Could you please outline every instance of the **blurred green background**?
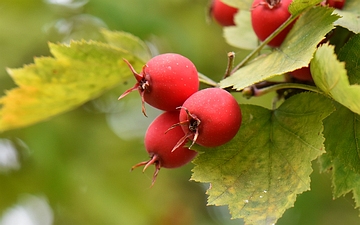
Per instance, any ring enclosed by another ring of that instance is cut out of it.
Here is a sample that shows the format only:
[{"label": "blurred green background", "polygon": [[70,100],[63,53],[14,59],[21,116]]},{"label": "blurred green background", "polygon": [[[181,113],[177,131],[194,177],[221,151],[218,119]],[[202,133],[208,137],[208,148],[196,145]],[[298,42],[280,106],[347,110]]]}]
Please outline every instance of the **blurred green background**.
[{"label": "blurred green background", "polygon": [[[131,166],[148,158],[143,145],[143,136],[148,125],[159,112],[148,107],[149,119],[142,116],[139,96],[133,93],[120,102],[116,98],[133,83],[130,79],[129,86],[121,85],[113,90],[75,110],[55,117],[49,120],[26,128],[0,133],[0,225],[23,224],[103,224],[160,225],[243,224],[243,220],[231,220],[227,207],[206,206],[206,190],[209,184],[201,184],[190,181],[192,164],[173,170],[162,169],[154,187],[150,188],[153,170],[152,166],[143,174],[140,169],[130,173]],[[180,53],[192,60],[200,72],[218,81],[225,70],[227,60],[226,55],[228,51],[236,51],[238,61],[247,53],[226,44],[222,36],[222,28],[207,19],[208,0],[64,0],[0,0],[0,87],[2,94],[15,86],[6,72],[6,67],[16,68],[33,62],[33,57],[46,56],[50,54],[46,42],[67,42],[72,39],[89,39],[102,40],[98,30],[103,27],[113,30],[123,30],[134,34],[147,42],[154,54],[169,52]],[[360,220],[351,195],[332,201],[330,174],[319,174],[314,161],[314,172],[312,176],[312,190],[299,196],[294,208],[289,209],[278,222],[279,225],[317,225],[360,224]],[[245,100],[237,95],[239,102],[251,103],[270,107],[272,95],[257,99]]]}]

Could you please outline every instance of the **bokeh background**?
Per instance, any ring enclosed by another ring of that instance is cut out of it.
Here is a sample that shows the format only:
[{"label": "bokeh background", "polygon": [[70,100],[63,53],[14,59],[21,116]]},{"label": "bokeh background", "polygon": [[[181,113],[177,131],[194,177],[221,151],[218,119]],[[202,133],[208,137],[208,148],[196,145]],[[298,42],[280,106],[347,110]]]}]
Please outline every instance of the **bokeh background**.
[{"label": "bokeh background", "polygon": [[[149,119],[141,114],[139,95],[133,94],[118,102],[117,97],[132,84],[133,80],[129,80],[129,86],[121,84],[113,90],[75,110],[62,114],[51,119],[26,128],[0,133],[0,225],[27,224],[39,225],[62,224],[179,225],[223,225],[243,224],[242,219],[231,220],[227,207],[206,206],[206,190],[209,184],[202,184],[190,181],[192,164],[173,170],[162,169],[154,187],[150,188],[153,167],[142,173],[141,169],[130,172],[131,165],[149,159],[143,145],[143,136],[148,125],[160,112],[148,107]],[[200,72],[216,80],[220,80],[225,70],[227,61],[226,55],[228,51],[236,52],[238,61],[246,55],[246,51],[236,49],[226,44],[222,36],[222,28],[207,17],[208,0],[10,0],[0,0],[0,85],[1,93],[16,86],[6,72],[6,67],[16,68],[33,62],[34,57],[49,56],[48,42],[68,42],[72,39],[101,40],[100,28],[127,31],[145,40],[154,54],[173,52],[181,54],[192,60]],[[314,162],[311,190],[300,195],[294,207],[288,210],[278,222],[279,225],[335,225],[342,224],[353,225],[360,224],[360,219],[351,195],[332,200],[330,174],[319,174],[317,162]],[[239,102],[255,104],[270,108],[272,96],[247,100],[236,94]]]}]

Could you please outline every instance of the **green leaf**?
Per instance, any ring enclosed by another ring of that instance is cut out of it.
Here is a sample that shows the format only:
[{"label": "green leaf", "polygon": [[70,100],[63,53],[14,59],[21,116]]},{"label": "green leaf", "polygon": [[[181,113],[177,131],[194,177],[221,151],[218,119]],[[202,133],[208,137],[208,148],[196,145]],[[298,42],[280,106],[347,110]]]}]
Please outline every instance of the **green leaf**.
[{"label": "green leaf", "polygon": [[339,104],[335,104],[337,110],[324,120],[324,135],[326,138],[325,145],[327,154],[331,155],[331,159],[336,159],[346,167],[350,170],[360,175],[360,146],[358,142],[360,138],[360,115],[354,113],[347,108]]},{"label": "green leaf", "polygon": [[51,52],[54,57],[45,57],[35,58],[35,63],[23,67],[19,69],[8,69],[8,72],[19,87],[6,92],[6,95],[0,99],[0,131],[2,131],[27,126],[49,118],[53,116],[75,108],[88,101],[97,97],[106,91],[116,86],[132,75],[130,70],[123,60],[124,57],[131,62],[135,68],[140,69],[144,63],[130,52],[103,43],[82,41],[80,42],[71,42],[70,45],[60,44],[49,44]]},{"label": "green leaf", "polygon": [[145,43],[137,37],[129,33],[121,31],[111,31],[104,29],[101,31],[109,45],[131,52],[134,55],[143,61],[146,62],[151,59],[151,54],[149,49]]},{"label": "green leaf", "polygon": [[350,84],[360,84],[360,51],[359,53],[360,45],[360,34],[356,34],[358,35],[353,36],[341,49],[338,56],[339,60],[345,62],[345,68],[346,68]]},{"label": "green leaf", "polygon": [[360,174],[353,171],[339,160],[338,158],[333,158],[327,153],[320,157],[320,160],[322,172],[330,172],[332,175],[332,181],[333,195],[334,199],[345,195],[350,192],[352,192],[355,203],[355,208],[360,208]]},{"label": "green leaf", "polygon": [[276,49],[268,55],[262,55],[248,64],[238,70],[229,77],[220,82],[220,86],[224,88],[233,86],[234,89],[240,90],[253,84],[294,70],[308,65],[318,44],[331,29],[333,29],[333,23],[337,18],[337,16],[331,14],[333,9],[322,7],[315,7],[305,12],[302,16],[301,15],[279,49]]},{"label": "green leaf", "polygon": [[332,171],[332,180],[333,192],[334,198],[338,198],[352,191],[354,200],[355,200],[355,208],[360,208],[360,174],[356,173],[347,167],[338,160],[334,159],[336,160],[333,160]]},{"label": "green leaf", "polygon": [[334,52],[334,47],[327,45],[323,45],[318,48],[310,65],[313,79],[318,88],[330,96],[335,100],[343,105],[347,107],[354,112],[360,114],[360,105],[359,101],[360,97],[360,86],[355,84],[354,85],[350,85],[345,68],[345,63],[338,61],[336,56]]},{"label": "green leaf", "polygon": [[308,8],[312,6],[316,5],[322,2],[324,0],[309,0],[305,1],[301,0],[293,0],[289,7],[289,12],[293,15],[297,16],[298,15]]},{"label": "green leaf", "polygon": [[256,48],[258,45],[258,39],[252,28],[251,21],[250,12],[248,11],[240,11],[235,15],[235,20],[236,26],[232,26],[226,27],[223,29],[224,33],[224,36],[228,44],[238,48],[251,50]]},{"label": "green leaf", "polygon": [[194,161],[195,166],[193,170],[192,180],[212,183],[207,193],[209,195],[208,204],[213,205],[228,205],[233,218],[244,218],[246,224],[264,225],[275,223],[287,209],[293,206],[298,194],[310,189],[310,175],[312,171],[311,162],[324,152],[322,127],[322,120],[334,110],[330,100],[322,95],[311,93],[303,93],[290,98],[274,111],[252,105],[242,105],[243,122],[238,134],[231,142],[216,148],[203,148],[197,147],[201,153]]},{"label": "green leaf", "polygon": [[355,33],[359,33],[360,31],[360,1],[356,0],[346,0],[346,2],[343,9],[341,10],[335,9],[334,13],[339,15],[342,17],[333,23],[337,26],[341,26]]}]

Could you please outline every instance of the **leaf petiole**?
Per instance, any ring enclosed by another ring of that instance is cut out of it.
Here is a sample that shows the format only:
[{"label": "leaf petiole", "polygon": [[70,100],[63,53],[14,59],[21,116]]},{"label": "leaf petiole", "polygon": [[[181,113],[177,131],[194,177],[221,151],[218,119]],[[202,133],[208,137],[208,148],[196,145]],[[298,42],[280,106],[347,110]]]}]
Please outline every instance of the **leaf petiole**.
[{"label": "leaf petiole", "polygon": [[324,94],[321,90],[314,86],[304,84],[294,83],[278,83],[273,85],[262,88],[259,88],[255,85],[250,86],[242,90],[243,95],[248,98],[254,96],[258,97],[269,93],[274,91],[275,92],[279,90],[286,89],[300,89],[317,93]]},{"label": "leaf petiole", "polygon": [[224,79],[232,74],[231,73],[234,63],[235,55],[235,53],[233,52],[229,52],[228,55],[228,62],[227,66],[223,79]]}]

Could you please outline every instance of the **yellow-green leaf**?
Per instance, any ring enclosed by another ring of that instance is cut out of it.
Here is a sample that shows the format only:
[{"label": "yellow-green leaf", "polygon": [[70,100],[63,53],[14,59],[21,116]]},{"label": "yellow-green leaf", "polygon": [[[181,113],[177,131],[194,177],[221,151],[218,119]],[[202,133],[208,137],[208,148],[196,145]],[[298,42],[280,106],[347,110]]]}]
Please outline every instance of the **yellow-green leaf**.
[{"label": "yellow-green leaf", "polygon": [[351,110],[356,113],[360,115],[360,87],[358,84],[350,85],[345,67],[345,63],[338,61],[337,57],[334,52],[334,47],[327,45],[321,45],[316,52],[312,61],[311,62],[311,71],[314,81],[318,88],[330,96],[335,100]]},{"label": "yellow-green leaf", "polygon": [[0,131],[2,131],[27,126],[49,118],[60,113],[70,110],[92,99],[97,97],[106,91],[118,85],[130,76],[131,72],[122,59],[125,58],[131,62],[135,68],[141,69],[144,62],[129,52],[109,45],[104,43],[90,41],[90,42],[81,41],[79,42],[71,42],[70,45],[49,43],[50,51],[54,57],[43,57],[35,58],[34,64],[26,65],[22,68],[16,69],[8,69],[8,72],[18,86],[15,88],[6,92],[6,95],[0,98]]},{"label": "yellow-green leaf", "polygon": [[151,54],[149,49],[146,44],[137,37],[132,34],[126,32],[120,31],[111,31],[104,29],[101,31],[109,45],[131,52],[131,53],[136,56],[143,61],[146,62],[151,59]]},{"label": "yellow-green leaf", "polygon": [[289,12],[293,15],[297,15],[301,13],[308,8],[315,5],[316,5],[323,1],[321,0],[309,0],[305,1],[301,0],[293,0],[289,7]]}]

